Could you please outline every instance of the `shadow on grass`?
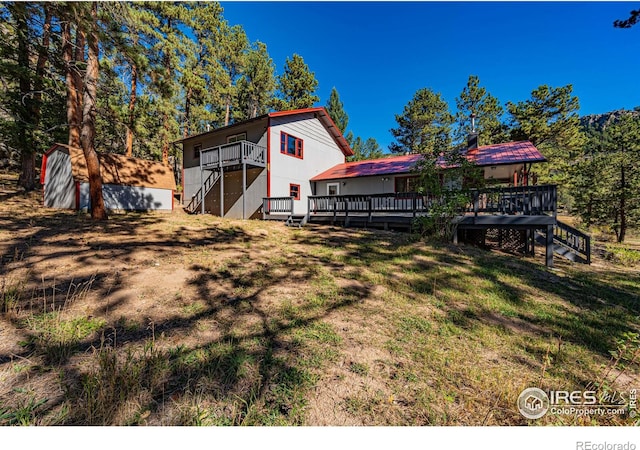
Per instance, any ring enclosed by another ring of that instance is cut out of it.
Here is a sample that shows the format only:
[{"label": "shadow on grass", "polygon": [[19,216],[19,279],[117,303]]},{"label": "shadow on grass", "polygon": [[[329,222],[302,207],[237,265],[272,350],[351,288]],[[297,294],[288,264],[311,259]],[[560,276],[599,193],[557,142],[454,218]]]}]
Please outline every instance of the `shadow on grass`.
[{"label": "shadow on grass", "polygon": [[[162,232],[163,216],[135,214],[114,217],[105,224],[92,223],[86,216],[65,212],[49,212],[41,217],[0,216],[1,228],[14,237],[2,247],[2,276],[7,266],[29,269],[21,302],[31,299],[33,286],[41,285],[46,276],[43,267],[70,256],[83,265],[90,275],[61,274],[53,283],[44,283],[43,297],[52,301],[28,306],[35,316],[72,307],[74,295],[53,300],[53,294],[80,290],[90,282],[92,294],[109,299],[109,309],[136,300],[120,294],[123,288],[113,276],[114,262],[128,262],[140,249],[160,255],[216,244],[244,248],[241,256],[213,266],[216,254],[186,268],[191,276],[183,287],[196,290],[201,306],[191,314],[169,315],[145,328],[131,329],[119,321],[106,322],[96,331],[61,342],[48,341],[7,313],[5,320],[21,332],[27,344],[19,354],[0,354],[0,363],[38,355],[53,355],[45,360],[46,367],[32,370],[14,378],[15,387],[26,382],[37,370],[60,371],[66,395],[46,404],[48,411],[68,403],[70,412],[62,423],[91,425],[140,423],[190,425],[202,424],[217,425],[256,424],[280,425],[303,424],[307,394],[320,376],[308,362],[315,354],[335,345],[295,337],[301,333],[322,330],[323,321],[337,310],[349,315],[350,309],[371,295],[377,282],[418,302],[438,292],[455,291],[457,300],[440,305],[448,322],[461,329],[488,326],[547,338],[552,335],[606,357],[625,332],[638,329],[638,292],[633,291],[640,278],[622,290],[608,281],[614,274],[563,277],[535,262],[446,245],[425,245],[406,234],[319,227],[286,232],[297,250],[280,249],[284,253],[259,261],[246,246],[265,241],[261,237],[217,224],[206,224],[196,231],[181,225],[172,233]],[[495,295],[503,313],[475,300],[479,288],[471,280],[481,280],[485,289]],[[73,357],[85,354],[93,363],[88,370],[70,361]],[[62,229],[73,230],[79,240],[55,241]],[[336,279],[354,279],[362,282],[344,287],[326,278],[327,271]],[[187,345],[180,342],[185,336],[198,336],[198,344]],[[278,293],[283,286],[298,288],[286,295]],[[370,279],[365,271],[374,271],[382,282]],[[90,239],[91,234],[111,236],[108,240]],[[541,360],[538,350],[532,347],[525,350]],[[105,314],[105,304],[92,313]]]}]

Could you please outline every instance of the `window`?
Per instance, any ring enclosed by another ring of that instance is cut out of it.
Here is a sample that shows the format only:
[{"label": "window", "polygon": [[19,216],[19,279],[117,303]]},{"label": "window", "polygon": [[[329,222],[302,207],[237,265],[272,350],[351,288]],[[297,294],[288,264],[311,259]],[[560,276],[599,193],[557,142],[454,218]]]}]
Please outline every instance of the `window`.
[{"label": "window", "polygon": [[290,184],[290,195],[292,198],[293,196],[295,200],[300,200],[300,185],[296,184]]},{"label": "window", "polygon": [[302,159],[303,157],[303,140],[290,135],[284,132],[281,132],[281,153],[296,157]]},{"label": "window", "polygon": [[242,133],[241,133],[234,135],[228,136],[227,139],[227,143],[232,143],[240,141],[246,140],[247,138],[246,132]]},{"label": "window", "polygon": [[419,178],[414,176],[410,177],[395,177],[395,193],[410,192],[417,192],[419,185]]},{"label": "window", "polygon": [[194,159],[198,159],[198,161],[200,157],[200,153],[202,148],[202,144],[195,144],[193,148],[194,148]]},{"label": "window", "polygon": [[339,183],[330,183],[328,184],[327,185],[327,195],[339,195]]}]

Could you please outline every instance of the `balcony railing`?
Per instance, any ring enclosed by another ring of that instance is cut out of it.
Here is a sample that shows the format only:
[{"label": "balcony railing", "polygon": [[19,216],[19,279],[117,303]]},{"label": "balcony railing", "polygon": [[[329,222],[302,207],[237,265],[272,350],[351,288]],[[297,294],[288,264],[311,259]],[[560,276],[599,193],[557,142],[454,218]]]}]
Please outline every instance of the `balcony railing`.
[{"label": "balcony railing", "polygon": [[247,141],[236,142],[201,150],[200,155],[200,159],[202,167],[221,167],[244,163],[263,167],[266,166],[266,148]]}]

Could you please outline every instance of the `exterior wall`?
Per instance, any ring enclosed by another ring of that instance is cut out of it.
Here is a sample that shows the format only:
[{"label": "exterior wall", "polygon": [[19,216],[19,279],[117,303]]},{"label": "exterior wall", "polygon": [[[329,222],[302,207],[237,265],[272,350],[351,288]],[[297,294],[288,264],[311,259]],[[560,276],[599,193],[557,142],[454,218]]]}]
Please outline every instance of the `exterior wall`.
[{"label": "exterior wall", "polygon": [[[188,140],[183,143],[184,191],[183,197],[185,204],[189,202],[193,196],[197,193],[201,186],[199,159],[194,156],[194,146],[200,144],[204,149],[226,144],[227,142],[227,137],[245,132],[247,133],[247,141],[255,143],[266,148],[267,147],[266,134],[268,120],[266,119],[246,124],[242,126],[225,128],[225,129]],[[208,177],[211,172],[205,171],[204,178]],[[266,187],[265,192],[261,194],[261,198],[266,196]]]},{"label": "exterior wall", "polygon": [[[312,194],[312,183],[308,180],[334,166],[345,162],[345,156],[319,120],[311,113],[272,118],[269,135],[270,145],[270,164],[269,197],[288,197],[290,193],[290,184],[300,184],[300,200],[294,201],[294,213],[303,214],[307,212],[308,206],[307,197]],[[280,135],[282,131],[303,140],[303,159],[280,153]]]},{"label": "exterior wall", "polygon": [[44,184],[44,207],[75,209],[76,205],[76,192],[75,183],[72,174],[71,162],[69,154],[57,149],[47,156],[46,165],[46,170]]},{"label": "exterior wall", "polygon": [[[151,210],[166,210],[171,211],[173,203],[173,192],[167,189],[163,189],[104,184],[103,187],[103,196],[106,208],[110,210],[142,211]],[[80,209],[88,209],[90,204],[89,189],[89,182],[84,182],[80,184]]]},{"label": "exterior wall", "polygon": [[[315,195],[328,195],[327,185],[339,183],[339,195],[377,194],[387,193],[391,193],[395,192],[395,176],[391,175],[384,176],[371,176],[365,177],[349,178],[338,180],[321,181],[315,182]],[[407,175],[400,175],[397,177],[403,177]],[[388,179],[383,182],[383,178]]]},{"label": "exterior wall", "polygon": [[[266,196],[267,172],[265,168],[247,168],[247,175],[246,202],[246,218],[257,218],[261,217],[260,208],[262,205],[262,199]],[[235,219],[243,219],[242,190],[242,170],[236,171],[225,171],[224,180],[224,203],[225,213],[224,217]],[[218,180],[214,185],[205,198],[205,210],[212,214],[220,216],[220,181]]]}]

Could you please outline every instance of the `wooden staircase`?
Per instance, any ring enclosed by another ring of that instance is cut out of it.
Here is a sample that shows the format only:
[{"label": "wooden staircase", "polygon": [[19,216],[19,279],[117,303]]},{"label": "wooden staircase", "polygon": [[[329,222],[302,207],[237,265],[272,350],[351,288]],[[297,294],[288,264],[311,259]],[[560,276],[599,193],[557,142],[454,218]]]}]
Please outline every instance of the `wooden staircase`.
[{"label": "wooden staircase", "polygon": [[287,219],[284,224],[289,227],[294,227],[301,228],[307,223],[308,219],[308,215],[297,215],[291,214]]},{"label": "wooden staircase", "polygon": [[210,175],[207,178],[204,183],[204,195],[202,188],[198,190],[189,203],[184,209],[190,214],[196,214],[201,211],[201,207],[203,200],[213,187],[219,179],[221,172],[219,169],[216,169],[211,171]]},{"label": "wooden staircase", "polygon": [[[554,232],[553,249],[554,253],[564,258],[573,262],[578,262],[586,264],[591,264],[591,241],[590,236],[558,220],[554,228]],[[545,241],[545,237],[543,233],[536,232],[536,242],[544,245]]]}]

